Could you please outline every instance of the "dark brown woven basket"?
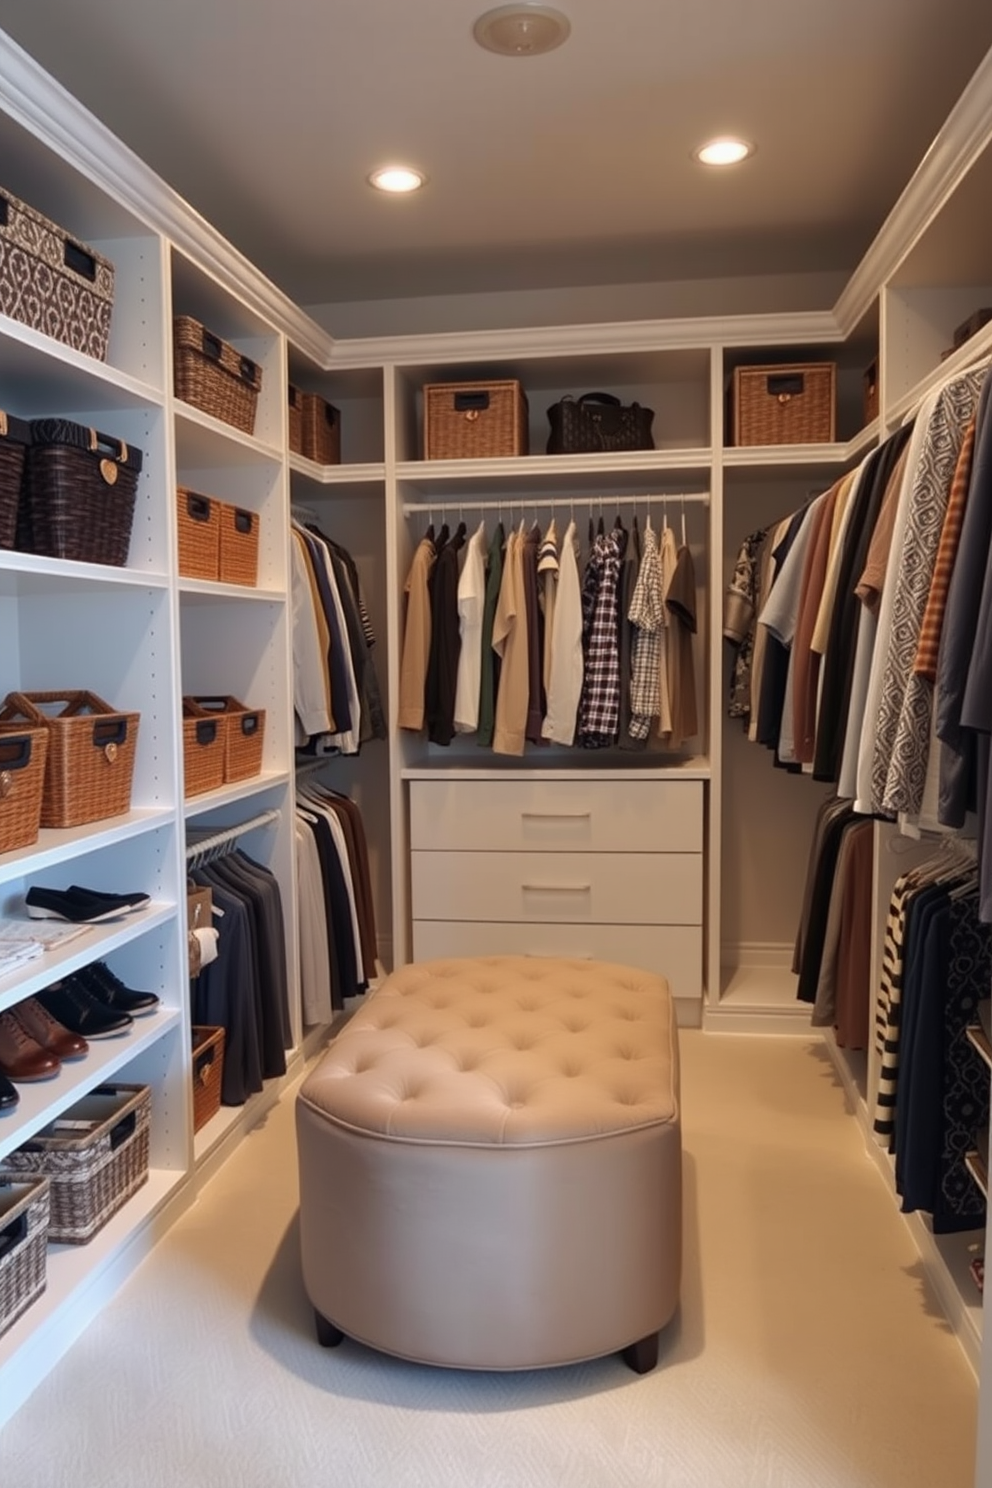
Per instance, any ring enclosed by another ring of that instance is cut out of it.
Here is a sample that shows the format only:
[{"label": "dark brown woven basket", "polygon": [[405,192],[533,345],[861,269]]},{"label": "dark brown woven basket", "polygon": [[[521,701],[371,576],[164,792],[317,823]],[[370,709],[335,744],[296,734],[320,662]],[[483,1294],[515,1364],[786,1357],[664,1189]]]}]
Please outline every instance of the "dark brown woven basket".
[{"label": "dark brown woven basket", "polygon": [[225,742],[225,754],[224,777],[225,783],[253,777],[261,773],[266,715],[265,710],[251,710],[232,696],[198,696],[193,700],[202,712],[217,719],[222,724]]},{"label": "dark brown woven basket", "polygon": [[335,465],[341,463],[341,416],[339,410],[318,395],[310,393],[302,393],[302,452],[304,456],[320,464]]},{"label": "dark brown woven basket", "polygon": [[303,394],[295,385],[288,384],[288,441],[290,451],[302,455],[304,451],[303,446]]},{"label": "dark brown woven basket", "polygon": [[23,722],[48,729],[48,746],[40,826],[54,828],[68,828],[126,813],[129,809],[140,713],[117,712],[91,691],[9,693],[0,712],[0,723]]},{"label": "dark brown woven basket", "polygon": [[426,460],[458,458],[500,458],[528,454],[528,404],[519,381],[507,380],[492,382],[432,384],[424,385],[424,456]]},{"label": "dark brown woven basket", "polygon": [[181,485],[177,490],[178,569],[183,576],[216,581],[219,576],[220,511],[219,502]]},{"label": "dark brown woven basket", "polygon": [[142,452],[92,428],[60,419],[38,419],[31,422],[32,442],[27,451],[21,516],[16,545],[23,550],[63,560],[100,563],[121,567],[127,563]]},{"label": "dark brown woven basket", "polygon": [[188,797],[218,788],[224,784],[226,737],[226,719],[212,717],[191,697],[183,697],[184,795]]},{"label": "dark brown woven basket", "polygon": [[27,446],[31,440],[31,429],[29,423],[9,416],[0,409],[0,548],[10,549],[15,546],[19,507]]},{"label": "dark brown woven basket", "polygon": [[257,584],[260,518],[258,513],[221,502],[219,518],[219,577],[222,582],[253,587]]},{"label": "dark brown woven basket", "polygon": [[41,817],[49,734],[46,727],[27,728],[23,726],[0,723],[0,854],[35,844],[38,838]]},{"label": "dark brown woven basket", "polygon": [[45,1289],[47,1248],[50,1214],[50,1186],[48,1178],[23,1178],[18,1174],[0,1169],[0,1334],[1,1336]]},{"label": "dark brown woven basket", "polygon": [[249,434],[254,432],[258,394],[261,386],[261,369],[256,363],[207,329],[192,317],[179,316],[174,319],[174,375],[176,397]]},{"label": "dark brown woven basket", "polygon": [[196,1134],[220,1109],[225,1037],[224,1027],[192,1026],[192,1037],[193,1130]]},{"label": "dark brown woven basket", "polygon": [[733,387],[734,444],[738,446],[826,443],[833,442],[835,426],[835,363],[808,363],[735,368]]},{"label": "dark brown woven basket", "polygon": [[100,1085],[3,1161],[11,1171],[46,1176],[50,1181],[51,1210],[49,1232],[50,1241],[78,1244],[87,1242],[148,1178],[151,1091],[148,1086],[118,1083]]}]

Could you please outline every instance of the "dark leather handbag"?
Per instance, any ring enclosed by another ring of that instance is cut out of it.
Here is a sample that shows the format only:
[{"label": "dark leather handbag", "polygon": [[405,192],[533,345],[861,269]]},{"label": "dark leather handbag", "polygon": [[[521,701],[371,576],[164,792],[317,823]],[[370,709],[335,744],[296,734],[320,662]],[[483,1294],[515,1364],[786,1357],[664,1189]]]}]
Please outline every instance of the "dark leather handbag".
[{"label": "dark leather handbag", "polygon": [[548,454],[562,454],[648,450],[655,448],[652,436],[653,411],[636,403],[624,407],[616,396],[600,392],[590,392],[577,399],[567,395],[546,410],[551,430],[547,446]]}]

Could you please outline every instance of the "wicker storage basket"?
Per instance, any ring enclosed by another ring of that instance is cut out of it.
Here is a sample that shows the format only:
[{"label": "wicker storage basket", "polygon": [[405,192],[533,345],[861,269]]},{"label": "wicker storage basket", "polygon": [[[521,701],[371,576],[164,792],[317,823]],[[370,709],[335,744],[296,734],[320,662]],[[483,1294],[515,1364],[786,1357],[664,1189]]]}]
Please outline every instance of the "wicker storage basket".
[{"label": "wicker storage basket", "polygon": [[835,363],[807,363],[735,368],[733,383],[733,443],[738,446],[825,443],[833,442],[835,435]]},{"label": "wicker storage basket", "polygon": [[192,1026],[192,1037],[193,1129],[196,1134],[220,1109],[224,1053],[225,1031],[223,1027]]},{"label": "wicker storage basket", "polygon": [[95,1089],[3,1160],[10,1171],[49,1178],[51,1207],[49,1238],[52,1242],[86,1243],[148,1178],[151,1089],[143,1085],[108,1083]]},{"label": "wicker storage basket", "polygon": [[26,450],[31,440],[31,429],[28,423],[0,411],[0,548],[10,549],[15,546]]},{"label": "wicker storage basket", "polygon": [[508,380],[492,382],[430,384],[424,385],[424,456],[427,460],[458,458],[496,458],[528,454],[528,404],[519,382]]},{"label": "wicker storage basket", "polygon": [[106,360],[114,296],[114,266],[109,260],[66,234],[64,230],[6,190],[0,189],[0,312],[99,360]]},{"label": "wicker storage basket", "polygon": [[47,1248],[50,1214],[50,1181],[43,1177],[24,1179],[19,1175],[0,1169],[0,1334],[1,1336],[45,1289]]},{"label": "wicker storage basket", "polygon": [[226,720],[212,717],[191,697],[183,697],[184,794],[187,798],[220,787],[224,782],[226,735]]},{"label": "wicker storage basket", "polygon": [[0,854],[34,844],[37,840],[40,826],[49,735],[46,727],[31,728],[15,725],[0,724]]},{"label": "wicker storage basket", "polygon": [[219,502],[219,577],[222,582],[254,587],[257,583],[260,521],[258,513],[223,502]]},{"label": "wicker storage basket", "polygon": [[259,390],[261,386],[261,369],[255,362],[209,331],[191,316],[177,316],[174,321],[174,372],[176,397],[249,434],[253,434]]},{"label": "wicker storage basket", "polygon": [[224,737],[224,783],[253,777],[261,773],[266,714],[264,710],[251,710],[232,696],[197,696],[193,701],[203,714],[215,718],[221,726]]},{"label": "wicker storage basket", "polygon": [[220,509],[218,501],[180,485],[177,490],[178,569],[182,576],[215,581],[219,578]]},{"label": "wicker storage basket", "polygon": [[320,464],[335,465],[341,463],[341,416],[339,410],[318,395],[310,393],[302,393],[302,452],[304,456]]},{"label": "wicker storage basket", "polygon": [[60,419],[38,419],[31,422],[31,441],[26,454],[24,488],[17,533],[18,548],[54,558],[122,566],[127,562],[139,475],[142,467],[142,451],[90,427]]},{"label": "wicker storage basket", "polygon": [[55,828],[72,827],[126,813],[129,809],[140,714],[116,711],[90,691],[8,693],[0,712],[0,723],[27,722],[33,727],[45,726],[49,733],[40,826]]},{"label": "wicker storage basket", "polygon": [[303,446],[303,394],[294,384],[288,384],[288,441],[290,451],[301,455],[304,453]]}]

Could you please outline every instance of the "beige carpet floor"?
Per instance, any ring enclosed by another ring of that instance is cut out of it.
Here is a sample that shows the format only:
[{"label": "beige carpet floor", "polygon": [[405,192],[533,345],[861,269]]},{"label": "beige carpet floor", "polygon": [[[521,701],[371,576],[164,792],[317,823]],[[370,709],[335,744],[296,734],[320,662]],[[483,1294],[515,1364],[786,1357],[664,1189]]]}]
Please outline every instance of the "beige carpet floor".
[{"label": "beige carpet floor", "polygon": [[977,1390],[973,1376],[924,1282],[915,1248],[849,1114],[825,1050],[813,1041],[691,1033],[682,1035],[687,1256],[681,1312],[665,1336],[658,1370],[638,1379],[613,1358],[551,1371],[499,1376],[442,1371],[391,1360],[348,1342],[332,1353],[318,1349],[298,1275],[293,1100],[285,1099],[247,1139],[152,1255],[0,1433],[0,1483],[13,1488],[478,1488],[851,1488],[971,1488]]}]

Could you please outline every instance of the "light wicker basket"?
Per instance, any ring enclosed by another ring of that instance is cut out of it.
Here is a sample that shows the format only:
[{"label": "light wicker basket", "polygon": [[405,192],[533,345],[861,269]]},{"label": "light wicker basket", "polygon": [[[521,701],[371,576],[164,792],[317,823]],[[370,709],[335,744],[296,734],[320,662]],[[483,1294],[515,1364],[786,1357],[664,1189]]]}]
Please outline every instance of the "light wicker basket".
[{"label": "light wicker basket", "polygon": [[177,490],[178,566],[180,574],[189,577],[215,581],[219,576],[220,516],[219,502],[210,497],[201,494],[181,485]]},{"label": "light wicker basket", "polygon": [[219,502],[219,577],[222,582],[253,587],[257,584],[259,548],[260,517],[259,513],[224,502]]},{"label": "light wicker basket", "polygon": [[341,463],[341,418],[340,411],[317,394],[303,392],[301,413],[302,433],[302,454],[319,464],[334,465]]},{"label": "light wicker basket", "polygon": [[0,854],[35,844],[40,827],[49,736],[47,727],[28,728],[14,724],[0,724]]},{"label": "light wicker basket", "polygon": [[831,443],[835,437],[835,384],[836,368],[834,363],[802,363],[735,368],[733,382],[733,443],[737,446]]},{"label": "light wicker basket", "polygon": [[109,1083],[96,1088],[4,1159],[5,1166],[13,1172],[49,1178],[51,1206],[49,1240],[77,1244],[86,1243],[148,1178],[151,1089],[144,1085]]},{"label": "light wicker basket", "polygon": [[428,460],[460,458],[497,458],[526,455],[529,447],[528,404],[520,383],[515,380],[427,384],[423,388],[424,420],[424,458]]},{"label": "light wicker basket", "polygon": [[262,379],[261,369],[256,363],[189,316],[177,316],[174,321],[174,375],[176,396],[193,406],[249,434],[253,434],[259,393]]},{"label": "light wicker basket", "polygon": [[131,795],[140,713],[117,711],[91,691],[8,693],[0,712],[0,723],[23,722],[48,729],[48,743],[40,827],[68,828],[126,813],[130,808]]},{"label": "light wicker basket", "polygon": [[288,441],[290,451],[301,455],[304,453],[303,446],[303,395],[300,389],[290,383],[288,387]]},{"label": "light wicker basket", "polygon": [[0,1169],[0,1336],[4,1333],[43,1292],[47,1281],[46,1262],[50,1212],[50,1185],[47,1177],[28,1178]]},{"label": "light wicker basket", "polygon": [[211,716],[191,697],[183,697],[184,795],[190,797],[220,787],[224,782],[226,739],[226,721]]},{"label": "light wicker basket", "polygon": [[221,726],[225,741],[224,754],[224,783],[255,777],[261,773],[266,715],[265,710],[251,710],[232,696],[198,696],[192,699],[204,715],[215,718]]},{"label": "light wicker basket", "polygon": [[225,1037],[224,1027],[192,1026],[192,1041],[193,1127],[195,1134],[218,1112],[221,1102]]}]

